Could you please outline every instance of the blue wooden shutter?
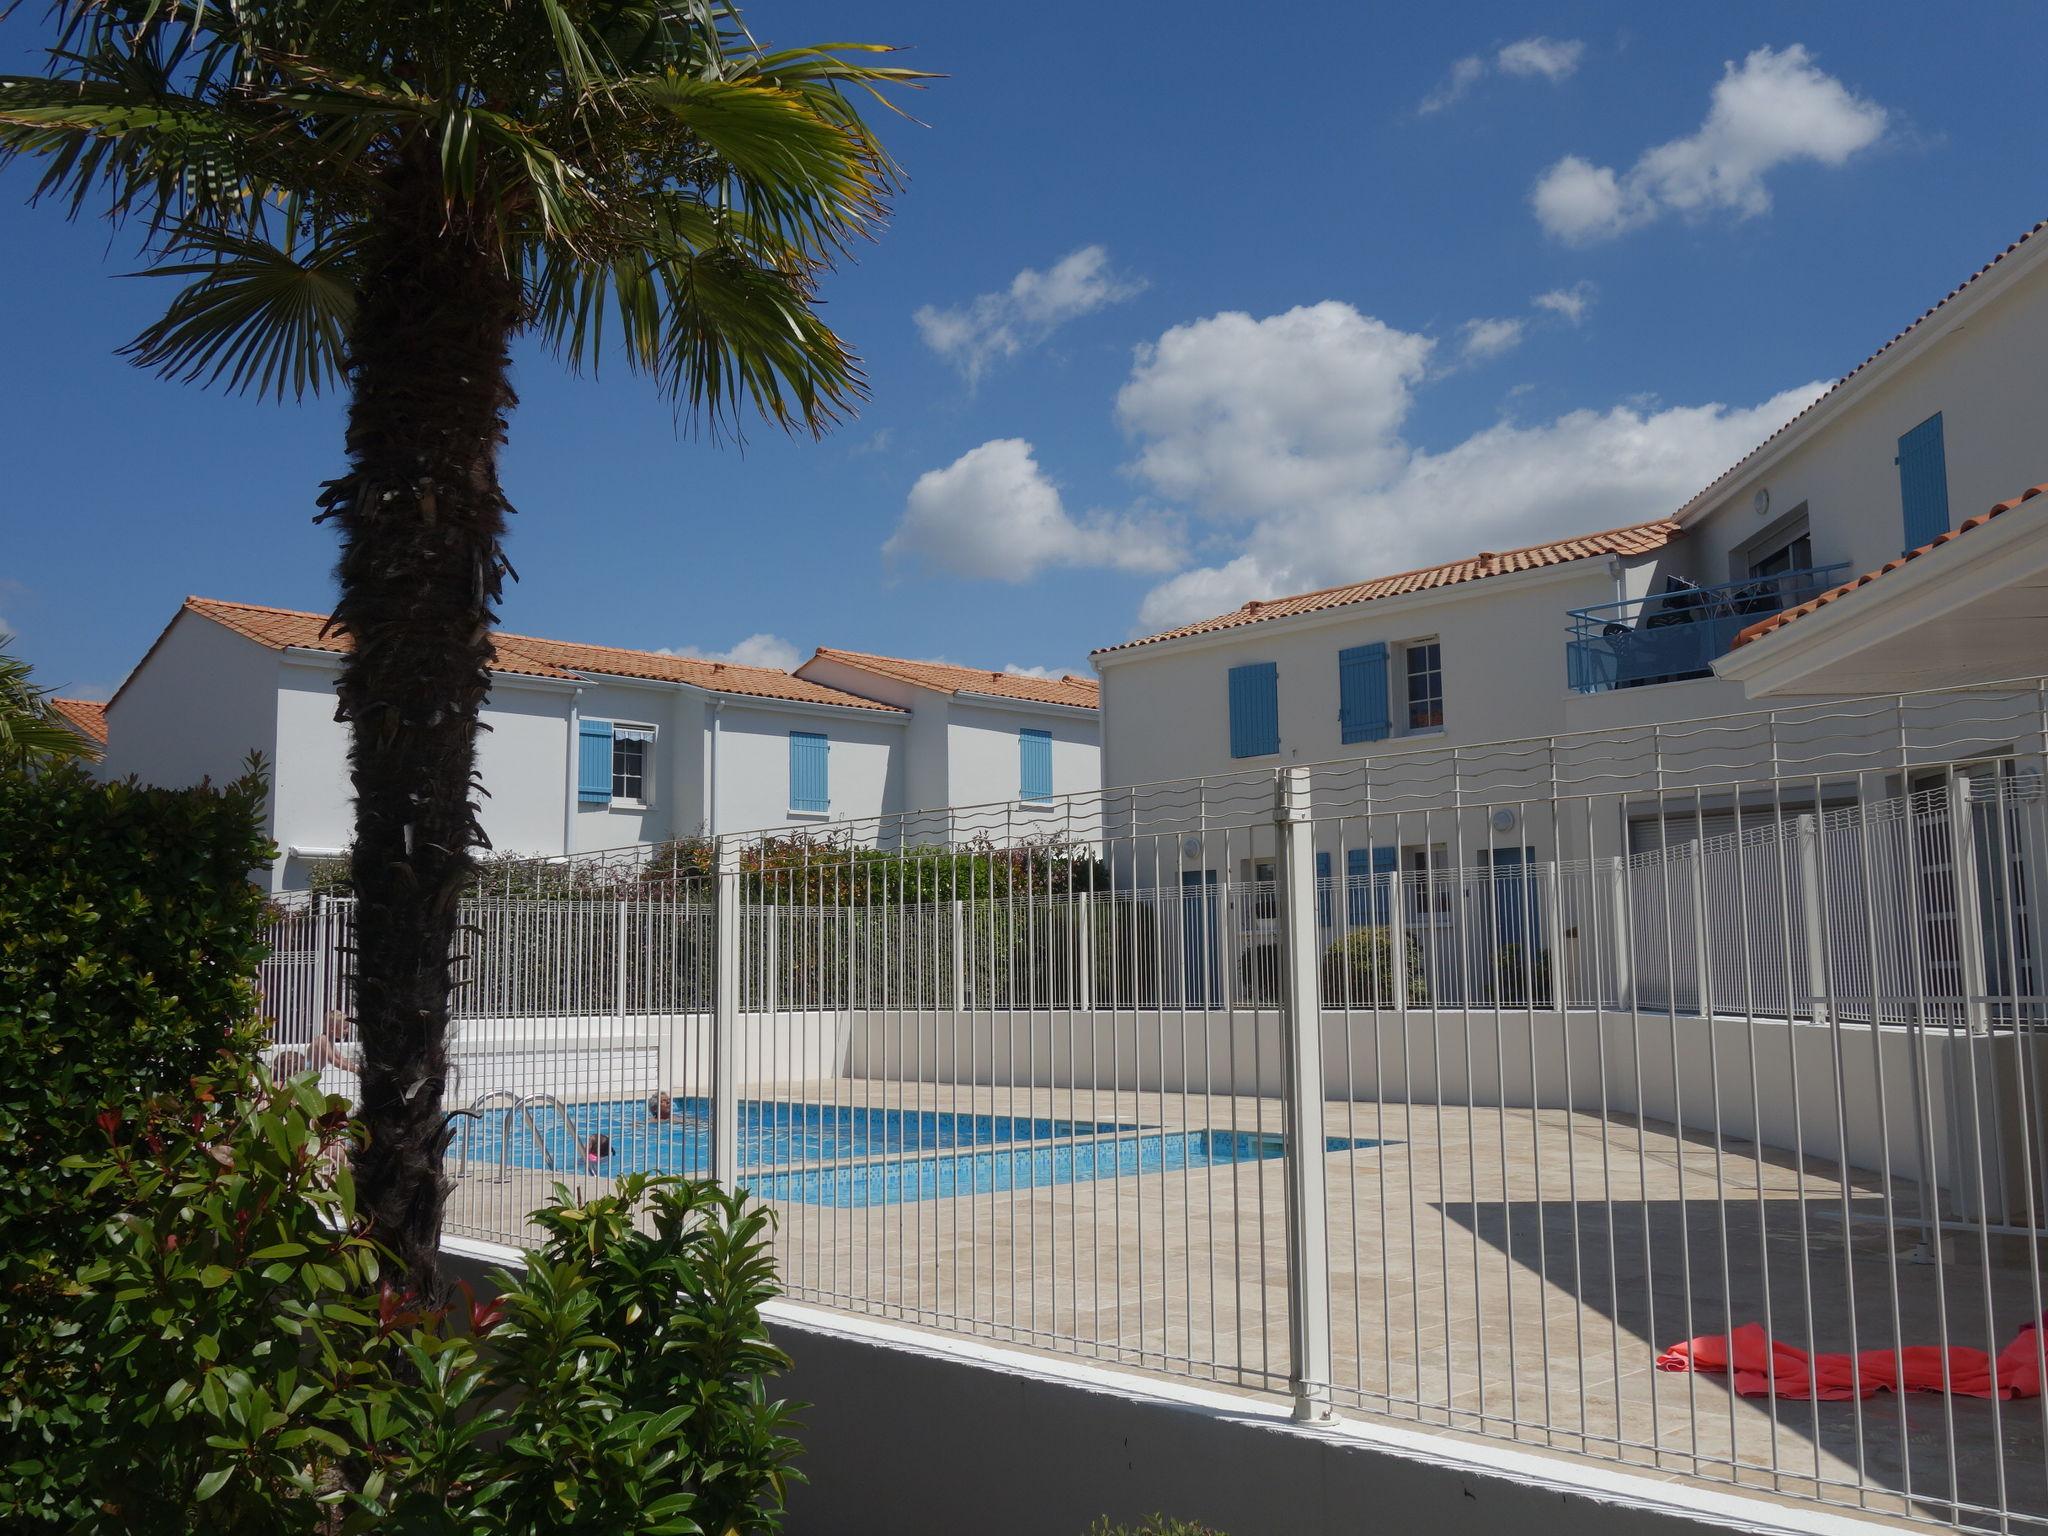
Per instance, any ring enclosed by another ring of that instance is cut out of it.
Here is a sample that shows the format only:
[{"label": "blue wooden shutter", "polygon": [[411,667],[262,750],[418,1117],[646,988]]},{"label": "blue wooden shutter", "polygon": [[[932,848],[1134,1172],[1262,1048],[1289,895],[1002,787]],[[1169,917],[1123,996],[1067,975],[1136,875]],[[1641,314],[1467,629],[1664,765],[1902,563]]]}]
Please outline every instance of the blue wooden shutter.
[{"label": "blue wooden shutter", "polygon": [[1019,732],[1020,754],[1020,797],[1027,801],[1047,801],[1053,798],[1052,739],[1049,730],[1024,728]]},{"label": "blue wooden shutter", "polygon": [[1386,739],[1390,733],[1388,674],[1388,646],[1383,642],[1345,649],[1339,653],[1341,739],[1345,744]]},{"label": "blue wooden shutter", "polygon": [[609,804],[611,798],[612,776],[613,727],[610,721],[579,720],[578,801],[587,804]]},{"label": "blue wooden shutter", "polygon": [[797,812],[822,813],[829,811],[829,737],[819,733],[790,732],[790,809]]},{"label": "blue wooden shutter", "polygon": [[1279,749],[1277,706],[1277,664],[1268,662],[1242,664],[1230,669],[1228,694],[1231,753],[1234,759],[1276,754]]},{"label": "blue wooden shutter", "polygon": [[1942,416],[1939,412],[1898,439],[1898,459],[1906,550],[1916,549],[1949,531],[1950,521]]}]

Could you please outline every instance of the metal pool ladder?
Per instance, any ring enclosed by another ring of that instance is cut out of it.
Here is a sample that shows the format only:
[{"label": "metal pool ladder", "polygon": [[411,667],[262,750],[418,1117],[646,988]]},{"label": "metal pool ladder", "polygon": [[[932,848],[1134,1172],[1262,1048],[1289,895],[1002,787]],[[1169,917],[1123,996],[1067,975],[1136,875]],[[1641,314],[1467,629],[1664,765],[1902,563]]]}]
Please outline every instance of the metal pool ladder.
[{"label": "metal pool ladder", "polygon": [[[487,1111],[501,1110],[503,1117],[500,1141],[499,1171],[495,1182],[506,1182],[509,1177],[509,1161],[514,1116],[518,1115],[530,1134],[547,1170],[556,1171],[554,1157],[534,1113],[534,1106],[555,1110],[562,1119],[572,1148],[581,1148],[582,1141],[569,1106],[558,1096],[547,1093],[520,1095],[507,1087],[488,1091],[465,1108],[453,1111],[451,1116],[480,1122]],[[469,1127],[465,1124],[462,1129],[462,1146],[455,1178],[466,1177],[470,1150]]]}]

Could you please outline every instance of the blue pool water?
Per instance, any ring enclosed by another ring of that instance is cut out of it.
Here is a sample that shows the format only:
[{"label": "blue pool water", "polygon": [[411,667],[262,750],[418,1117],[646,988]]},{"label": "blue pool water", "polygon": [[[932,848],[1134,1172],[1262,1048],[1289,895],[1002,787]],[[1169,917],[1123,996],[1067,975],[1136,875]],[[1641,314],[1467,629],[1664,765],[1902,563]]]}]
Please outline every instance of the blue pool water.
[{"label": "blue pool water", "polygon": [[[1282,1155],[1283,1139],[1278,1133],[1216,1130],[1182,1132],[1114,1122],[799,1102],[742,1100],[739,1106],[739,1167],[745,1184],[764,1200],[852,1208],[1260,1161]],[[709,1172],[710,1106],[706,1098],[675,1099],[673,1119],[655,1122],[641,1100],[572,1103],[575,1143],[560,1112],[535,1108],[533,1128],[515,1118],[509,1150],[502,1144],[509,1117],[501,1110],[488,1111],[481,1122],[466,1122],[449,1155],[458,1160],[466,1147],[469,1173],[488,1177],[504,1158],[513,1167],[622,1174],[641,1171],[700,1176]],[[1327,1138],[1329,1152],[1375,1146],[1370,1139]],[[609,1138],[609,1154],[593,1163],[583,1149],[593,1137]]]}]

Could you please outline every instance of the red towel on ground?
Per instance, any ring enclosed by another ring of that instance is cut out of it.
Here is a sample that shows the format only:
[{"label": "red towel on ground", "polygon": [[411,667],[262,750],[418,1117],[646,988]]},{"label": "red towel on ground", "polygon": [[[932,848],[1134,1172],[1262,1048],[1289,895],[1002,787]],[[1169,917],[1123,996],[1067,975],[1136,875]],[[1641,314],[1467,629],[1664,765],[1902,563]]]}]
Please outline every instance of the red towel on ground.
[{"label": "red towel on ground", "polygon": [[1982,1350],[1968,1347],[1907,1346],[1899,1349],[1813,1355],[1768,1336],[1760,1324],[1749,1323],[1725,1335],[1706,1335],[1669,1347],[1656,1359],[1659,1370],[1731,1374],[1738,1395],[1831,1400],[1867,1397],[1881,1390],[1946,1392],[1968,1397],[2035,1398],[2042,1392],[2041,1354],[2036,1324],[2026,1324],[1995,1359]]}]

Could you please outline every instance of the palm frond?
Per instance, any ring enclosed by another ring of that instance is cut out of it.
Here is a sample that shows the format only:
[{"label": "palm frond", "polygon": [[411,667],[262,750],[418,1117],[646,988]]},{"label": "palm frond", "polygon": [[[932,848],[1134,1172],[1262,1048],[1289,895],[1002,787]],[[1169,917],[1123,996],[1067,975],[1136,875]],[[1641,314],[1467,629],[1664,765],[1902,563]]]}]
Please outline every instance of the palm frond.
[{"label": "palm frond", "polygon": [[183,236],[179,252],[204,259],[162,262],[141,276],[191,278],[163,315],[123,350],[137,363],[173,378],[223,384],[232,392],[312,394],[342,377],[348,328],[356,312],[360,241],[344,233],[311,243],[302,256],[293,247],[229,233],[194,230]]},{"label": "palm frond", "polygon": [[65,723],[49,703],[49,690],[34,685],[29,664],[9,653],[14,642],[10,634],[0,633],[0,766],[19,768],[40,762],[95,758],[99,753],[95,745]]}]

